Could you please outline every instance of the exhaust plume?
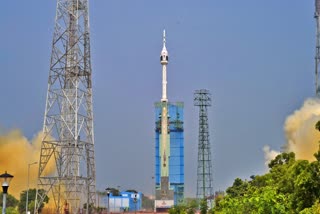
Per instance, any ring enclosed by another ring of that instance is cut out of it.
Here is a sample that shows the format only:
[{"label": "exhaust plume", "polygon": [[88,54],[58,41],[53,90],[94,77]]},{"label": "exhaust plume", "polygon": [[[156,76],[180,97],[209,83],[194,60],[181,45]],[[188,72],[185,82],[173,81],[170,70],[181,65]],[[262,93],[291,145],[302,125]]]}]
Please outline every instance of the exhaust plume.
[{"label": "exhaust plume", "polygon": [[[19,199],[21,191],[22,191],[27,189],[28,173],[28,164],[33,163],[39,161],[41,145],[43,135],[42,132],[39,133],[29,142],[27,138],[23,136],[22,132],[19,130],[14,130],[0,135],[0,175],[6,171],[14,176],[10,184],[8,192],[13,195]],[[37,180],[38,173],[38,169],[39,163],[30,166],[29,185],[30,188],[35,188]],[[53,164],[51,164],[48,173],[54,171]]]},{"label": "exhaust plume", "polygon": [[295,111],[292,115],[288,116],[285,122],[284,129],[287,141],[284,147],[284,151],[289,152],[294,152],[297,159],[302,159],[312,161],[316,160],[314,155],[318,150],[319,147],[320,133],[319,131],[315,129],[315,125],[320,119],[320,100],[316,98],[310,98],[305,101],[303,105],[300,109]]},{"label": "exhaust plume", "polygon": [[[312,161],[316,160],[314,154],[319,150],[320,132],[315,129],[315,125],[320,119],[320,100],[317,98],[308,98],[304,103],[301,108],[297,110],[292,114],[287,117],[284,126],[284,130],[286,139],[286,143],[283,147],[283,152],[295,152],[296,159],[300,159]],[[263,149],[265,154],[266,166],[279,152],[271,150],[269,146],[265,146]]]}]

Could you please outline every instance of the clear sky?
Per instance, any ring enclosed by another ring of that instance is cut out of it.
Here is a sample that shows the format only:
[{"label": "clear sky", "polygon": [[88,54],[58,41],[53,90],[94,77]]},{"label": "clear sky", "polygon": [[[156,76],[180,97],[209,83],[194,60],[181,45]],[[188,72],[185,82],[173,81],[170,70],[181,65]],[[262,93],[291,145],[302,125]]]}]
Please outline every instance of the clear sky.
[{"label": "clear sky", "polygon": [[[162,32],[165,27],[167,34],[167,47],[170,57],[168,68],[168,101],[185,101],[185,182],[187,196],[195,196],[196,188],[198,109],[193,106],[193,90],[204,88],[211,91],[214,103],[209,112],[210,139],[212,147],[215,190],[224,189],[231,184],[236,177],[248,178],[252,175],[265,173],[263,146],[267,144],[278,151],[285,142],[283,126],[286,117],[302,105],[305,98],[314,96],[314,65],[315,41],[314,0],[271,0],[267,1],[247,0],[205,0],[201,1],[187,0],[164,0],[160,1],[140,0],[96,0],[90,2],[91,44],[93,73],[93,77],[97,182],[97,188],[101,190],[108,186],[120,186],[122,190],[132,188],[147,193],[153,193],[154,155],[154,102],[161,99],[161,68],[159,57],[162,46]],[[55,0],[11,0],[1,2],[0,13],[0,95],[1,99],[0,125],[4,131],[19,128],[29,140],[42,129],[56,4]]]}]

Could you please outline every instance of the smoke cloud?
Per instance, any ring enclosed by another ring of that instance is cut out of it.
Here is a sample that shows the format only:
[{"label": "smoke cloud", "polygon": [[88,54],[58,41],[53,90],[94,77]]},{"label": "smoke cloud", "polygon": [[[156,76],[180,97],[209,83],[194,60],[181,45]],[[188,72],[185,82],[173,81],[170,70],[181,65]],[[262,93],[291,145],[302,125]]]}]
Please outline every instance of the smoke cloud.
[{"label": "smoke cloud", "polygon": [[294,152],[297,159],[302,159],[311,161],[315,161],[314,153],[316,153],[319,147],[320,133],[319,131],[315,129],[315,125],[320,119],[320,99],[310,99],[312,98],[306,100],[301,108],[297,110],[291,115],[286,119],[284,127],[287,142],[284,147],[284,150],[288,152]]},{"label": "smoke cloud", "polygon": [[[296,156],[296,159],[300,159],[312,161],[316,160],[314,154],[319,150],[320,132],[315,129],[315,125],[320,119],[320,100],[316,98],[308,98],[304,103],[301,108],[297,110],[292,114],[287,117],[284,126],[284,130],[286,139],[286,143],[283,147],[283,152],[294,152]],[[270,157],[273,157],[278,152],[271,150],[269,146],[264,146],[265,157],[266,163],[270,162]]]},{"label": "smoke cloud", "polygon": [[[13,195],[19,199],[21,191],[22,191],[27,189],[28,175],[28,164],[30,163],[39,162],[41,144],[43,135],[42,132],[39,133],[29,142],[27,138],[23,136],[22,132],[19,130],[14,130],[0,135],[0,175],[6,171],[10,174],[14,176],[10,184],[8,192]],[[34,188],[36,187],[38,171],[38,164],[30,165],[29,187]],[[50,167],[50,170],[53,170],[53,167]]]},{"label": "smoke cloud", "polygon": [[270,146],[267,145],[263,147],[263,149],[265,157],[265,164],[267,167],[271,160],[272,160],[279,154],[281,153],[278,151],[272,150],[271,151]]}]

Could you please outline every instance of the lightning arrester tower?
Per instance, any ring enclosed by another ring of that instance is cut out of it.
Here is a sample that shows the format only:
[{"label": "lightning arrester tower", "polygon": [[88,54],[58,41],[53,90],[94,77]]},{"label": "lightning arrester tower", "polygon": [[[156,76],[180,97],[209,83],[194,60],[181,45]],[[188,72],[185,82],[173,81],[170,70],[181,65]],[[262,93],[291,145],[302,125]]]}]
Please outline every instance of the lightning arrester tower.
[{"label": "lightning arrester tower", "polygon": [[55,213],[76,213],[83,212],[82,208],[86,207],[86,213],[89,213],[88,209],[88,205],[95,204],[95,165],[93,121],[91,67],[90,54],[89,17],[89,9],[88,0],[57,0],[56,14],[51,56],[46,105],[43,128],[43,137],[41,147],[38,176],[37,188],[37,192],[34,212],[37,213],[42,203],[47,195],[54,206]]},{"label": "lightning arrester tower", "polygon": [[320,16],[320,0],[315,0],[315,16],[314,16],[316,20],[316,47],[315,64],[315,79],[316,77],[315,84],[316,96],[319,97],[320,97],[320,88],[319,84],[320,84],[319,78],[319,74],[320,56]]},{"label": "lightning arrester tower", "polygon": [[197,199],[204,199],[209,197],[213,195],[212,176],[212,170],[211,153],[209,137],[209,133],[208,114],[207,110],[210,105],[211,107],[211,95],[209,91],[204,89],[196,90],[194,94],[194,105],[199,107],[199,125],[198,148],[198,155],[197,178]]}]

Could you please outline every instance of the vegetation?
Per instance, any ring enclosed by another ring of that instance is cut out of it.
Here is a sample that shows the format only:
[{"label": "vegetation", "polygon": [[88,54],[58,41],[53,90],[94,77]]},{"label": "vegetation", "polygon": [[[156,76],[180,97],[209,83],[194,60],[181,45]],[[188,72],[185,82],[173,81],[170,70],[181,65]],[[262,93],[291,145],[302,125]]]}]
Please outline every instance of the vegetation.
[{"label": "vegetation", "polygon": [[208,200],[204,199],[200,201],[200,214],[206,214],[208,210],[208,206],[207,201]]},{"label": "vegetation", "polygon": [[106,191],[110,192],[113,196],[120,196],[120,190],[115,188],[106,188],[109,189],[105,191],[108,192]]},{"label": "vegetation", "polygon": [[192,200],[188,200],[187,202],[180,204],[176,205],[173,207],[169,209],[169,214],[195,214],[199,206],[198,201],[194,199]]},{"label": "vegetation", "polygon": [[[34,210],[35,202],[36,193],[36,189],[29,189],[28,196],[28,209],[29,211],[33,211]],[[26,200],[27,190],[20,192],[20,200],[18,205],[18,209],[19,213],[25,213],[26,207]],[[46,202],[47,204],[49,200],[50,199],[46,196],[40,207],[39,212],[41,211],[45,204]],[[41,194],[45,193],[43,189],[40,189]]]},{"label": "vegetation", "polygon": [[212,212],[217,214],[222,213],[275,213],[279,214],[284,213],[290,213],[294,214],[298,213],[303,214],[320,213],[320,206],[319,202],[320,196],[320,163],[318,160],[311,163],[305,160],[295,160],[295,153],[282,153],[269,163],[270,171],[264,175],[260,176],[251,176],[251,180],[249,181],[236,178],[232,186],[226,190],[226,196],[216,201],[216,205]]},{"label": "vegetation", "polygon": [[[12,207],[6,207],[6,214],[19,214],[18,210],[16,208]],[[1,213],[2,211],[2,207],[0,207]]]},{"label": "vegetation", "polygon": [[[11,207],[15,208],[18,205],[19,201],[13,196],[9,194],[7,194],[6,205],[7,208]],[[0,207],[4,206],[3,205],[3,194],[1,191],[0,196]]]},{"label": "vegetation", "polygon": [[[6,214],[19,214],[18,210],[16,208],[19,202],[15,197],[9,194],[7,195],[6,206]],[[2,213],[3,200],[2,202],[3,197],[3,193],[0,193],[0,210]]]}]

